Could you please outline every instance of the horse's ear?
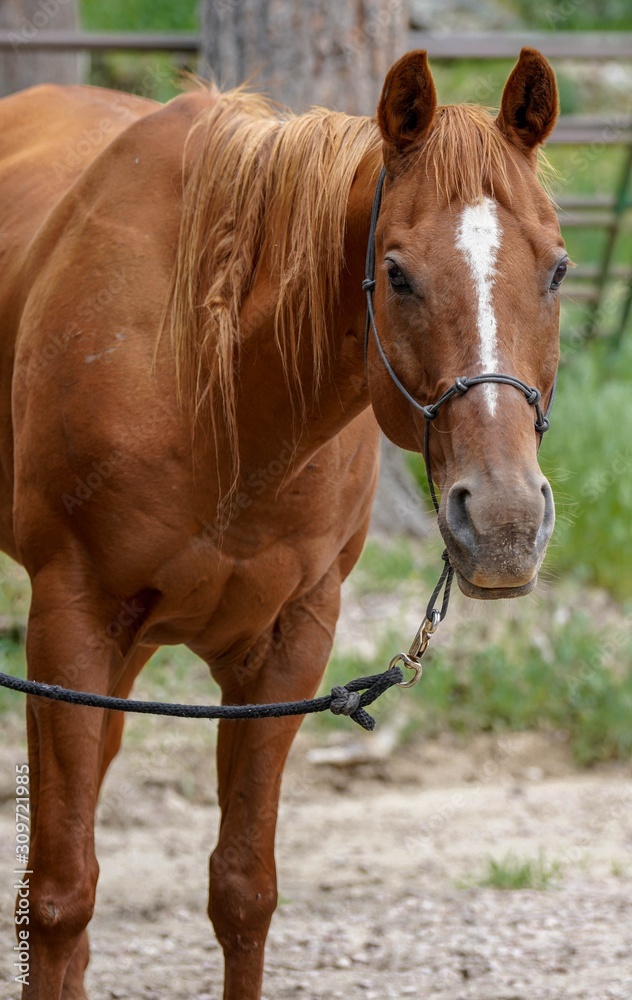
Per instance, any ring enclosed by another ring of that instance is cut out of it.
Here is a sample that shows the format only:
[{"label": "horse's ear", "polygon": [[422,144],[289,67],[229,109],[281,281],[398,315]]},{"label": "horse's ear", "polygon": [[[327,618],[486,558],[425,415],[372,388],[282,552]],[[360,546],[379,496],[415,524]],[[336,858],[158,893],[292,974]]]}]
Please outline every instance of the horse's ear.
[{"label": "horse's ear", "polygon": [[432,120],[436,107],[436,93],[425,50],[418,50],[407,53],[393,65],[386,76],[377,112],[378,125],[386,146],[386,161],[388,153],[397,155],[406,154],[421,142]]},{"label": "horse's ear", "polygon": [[518,61],[507,81],[503,93],[500,111],[496,120],[499,128],[512,142],[521,148],[530,150],[545,140],[554,127],[558,114],[558,94],[554,73],[549,63],[537,50],[525,47],[521,51]]}]

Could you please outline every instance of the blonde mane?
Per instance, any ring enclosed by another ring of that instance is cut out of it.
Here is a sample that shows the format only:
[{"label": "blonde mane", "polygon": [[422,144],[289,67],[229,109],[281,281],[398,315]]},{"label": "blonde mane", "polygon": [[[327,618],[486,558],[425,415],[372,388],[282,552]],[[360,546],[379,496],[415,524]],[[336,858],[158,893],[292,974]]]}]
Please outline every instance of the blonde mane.
[{"label": "blonde mane", "polygon": [[461,104],[438,108],[434,121],[421,153],[426,163],[426,172],[432,166],[438,193],[444,195],[448,201],[454,200],[465,203],[476,203],[486,194],[492,194],[499,185],[506,189],[508,185],[506,165],[510,143],[495,125],[493,116],[485,109],[474,105]]},{"label": "blonde mane", "polygon": [[[450,202],[475,203],[485,196],[502,192],[510,201],[511,189],[507,171],[507,164],[514,146],[495,124],[497,111],[466,103],[438,107],[432,126],[422,147],[417,162],[424,160],[426,173],[433,172],[438,194]],[[539,149],[537,167],[539,181],[548,193],[556,173]]]},{"label": "blonde mane", "polygon": [[[166,322],[171,330],[181,402],[196,416],[209,404],[216,416],[222,412],[233,463],[233,480],[237,473],[236,384],[242,307],[255,282],[258,265],[263,262],[275,283],[274,333],[289,387],[300,406],[304,406],[299,377],[299,352],[304,324],[309,319],[314,378],[317,384],[325,366],[328,331],[344,259],[344,244],[349,193],[360,162],[373,152],[376,176],[380,165],[380,137],[374,121],[317,108],[301,116],[284,113],[261,97],[241,89],[223,94],[213,90],[211,106],[195,121],[186,144],[198,143],[184,191],[183,212]],[[216,420],[212,422],[217,443]]]},{"label": "blonde mane", "polygon": [[[298,116],[284,112],[261,96],[239,89],[222,94],[213,87],[208,109],[197,119],[187,138],[190,166],[185,182],[182,219],[165,323],[171,330],[180,399],[194,419],[209,405],[217,447],[219,416],[232,460],[232,487],[238,476],[236,392],[242,308],[255,282],[258,266],[264,263],[275,285],[274,333],[290,392],[304,413],[304,401],[299,374],[299,350],[311,347],[314,381],[317,386],[327,361],[328,332],[344,260],[344,243],[349,193],[360,162],[371,155],[376,177],[381,163],[381,139],[375,120],[319,109]],[[508,189],[506,165],[510,146],[489,112],[472,104],[439,107],[429,133],[412,165],[422,163],[433,172],[438,193],[450,200],[474,202],[500,185]],[[300,342],[308,320],[310,345]]]}]

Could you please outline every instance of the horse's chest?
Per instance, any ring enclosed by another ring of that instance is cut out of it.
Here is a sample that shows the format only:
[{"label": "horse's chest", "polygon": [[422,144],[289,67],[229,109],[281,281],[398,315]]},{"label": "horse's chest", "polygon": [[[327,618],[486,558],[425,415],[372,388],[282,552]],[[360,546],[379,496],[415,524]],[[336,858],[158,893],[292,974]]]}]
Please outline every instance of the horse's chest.
[{"label": "horse's chest", "polygon": [[239,660],[257,643],[261,636],[273,628],[280,614],[291,604],[304,599],[327,572],[335,555],[326,544],[278,541],[250,558],[233,558],[225,553],[221,555],[218,566],[207,569],[213,559],[209,554],[206,569],[203,553],[197,552],[197,563],[191,558],[187,567],[180,567],[180,578],[184,586],[171,593],[153,623],[148,626],[147,641],[163,643],[185,643],[210,660]]}]

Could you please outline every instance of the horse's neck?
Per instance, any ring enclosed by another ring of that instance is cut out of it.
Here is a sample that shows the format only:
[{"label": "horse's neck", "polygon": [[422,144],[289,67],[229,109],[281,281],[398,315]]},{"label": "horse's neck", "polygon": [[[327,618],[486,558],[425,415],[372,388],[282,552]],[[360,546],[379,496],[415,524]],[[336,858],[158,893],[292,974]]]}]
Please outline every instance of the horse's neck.
[{"label": "horse's neck", "polygon": [[[375,172],[375,163],[361,164],[351,191],[348,208],[345,243],[345,266],[340,282],[338,301],[333,304],[324,374],[315,388],[311,349],[300,349],[301,393],[292,393],[273,333],[274,294],[267,297],[256,286],[245,307],[243,317],[245,328],[251,321],[252,327],[241,348],[239,365],[238,438],[242,465],[246,468],[275,461],[280,453],[286,454],[288,442],[296,449],[296,462],[304,465],[319,448],[334,437],[369,404],[369,399],[364,360],[365,297],[361,287],[363,277]],[[300,340],[309,345],[309,326]]]}]

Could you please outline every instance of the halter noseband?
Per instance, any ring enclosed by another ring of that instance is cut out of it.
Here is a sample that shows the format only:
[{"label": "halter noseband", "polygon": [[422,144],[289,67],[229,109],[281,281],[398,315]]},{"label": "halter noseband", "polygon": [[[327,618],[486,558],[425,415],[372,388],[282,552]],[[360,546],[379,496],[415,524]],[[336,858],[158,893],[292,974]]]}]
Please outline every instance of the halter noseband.
[{"label": "halter noseband", "polygon": [[[366,256],[365,277],[362,283],[362,289],[366,294],[366,316],[364,349],[366,366],[368,371],[368,350],[371,331],[383,365],[392,381],[403,396],[424,418],[424,458],[429,489],[435,511],[440,511],[432,476],[429,446],[429,434],[431,423],[438,414],[440,408],[451,399],[465,394],[471,387],[485,383],[494,383],[510,385],[522,392],[530,406],[534,406],[536,416],[534,427],[540,438],[550,428],[549,417],[555,394],[556,381],[554,381],[549,401],[545,411],[541,410],[541,392],[513,375],[494,373],[485,373],[469,377],[458,377],[436,402],[424,405],[418,402],[405,387],[391,366],[380,339],[376,325],[373,306],[373,294],[375,287],[375,233],[380,209],[386,169],[382,167],[376,186],[372,210]],[[426,622],[430,623],[425,636],[429,636],[446,614],[453,574],[446,549],[443,554],[445,565],[438,584],[431,597],[426,614]],[[435,610],[434,603],[443,587],[445,587],[441,610]]]}]

